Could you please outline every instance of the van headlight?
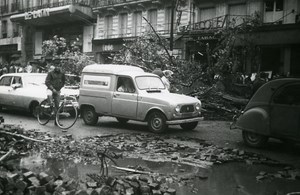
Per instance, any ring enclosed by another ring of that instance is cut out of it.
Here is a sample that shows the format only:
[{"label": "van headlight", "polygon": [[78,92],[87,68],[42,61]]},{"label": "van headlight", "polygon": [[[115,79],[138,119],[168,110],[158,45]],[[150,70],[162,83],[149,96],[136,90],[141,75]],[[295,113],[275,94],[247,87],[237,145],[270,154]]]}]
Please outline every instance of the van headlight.
[{"label": "van headlight", "polygon": [[175,108],[175,112],[180,113],[180,106],[178,104]]},{"label": "van headlight", "polygon": [[198,111],[202,110],[201,109],[201,104],[199,103],[198,102],[195,106],[195,110]]}]

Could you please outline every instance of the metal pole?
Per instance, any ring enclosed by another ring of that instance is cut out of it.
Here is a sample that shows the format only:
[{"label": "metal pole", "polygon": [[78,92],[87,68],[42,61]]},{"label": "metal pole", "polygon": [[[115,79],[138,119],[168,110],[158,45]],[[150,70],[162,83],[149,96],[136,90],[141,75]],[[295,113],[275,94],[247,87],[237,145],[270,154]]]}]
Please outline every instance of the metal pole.
[{"label": "metal pole", "polygon": [[175,5],[174,0],[172,0],[171,13],[171,22],[170,37],[170,51],[173,51],[173,36],[174,32],[173,34],[174,26],[174,11]]}]

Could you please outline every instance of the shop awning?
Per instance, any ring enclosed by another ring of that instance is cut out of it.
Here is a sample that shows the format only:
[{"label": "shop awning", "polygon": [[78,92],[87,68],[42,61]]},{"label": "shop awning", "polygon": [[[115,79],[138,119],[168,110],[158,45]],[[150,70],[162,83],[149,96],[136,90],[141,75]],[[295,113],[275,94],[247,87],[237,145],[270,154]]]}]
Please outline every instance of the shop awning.
[{"label": "shop awning", "polygon": [[10,20],[13,22],[27,23],[36,26],[41,26],[57,24],[65,23],[78,22],[87,22],[93,18],[92,8],[86,6],[74,5],[65,5],[65,6],[46,8],[41,9],[23,13],[10,16]]}]

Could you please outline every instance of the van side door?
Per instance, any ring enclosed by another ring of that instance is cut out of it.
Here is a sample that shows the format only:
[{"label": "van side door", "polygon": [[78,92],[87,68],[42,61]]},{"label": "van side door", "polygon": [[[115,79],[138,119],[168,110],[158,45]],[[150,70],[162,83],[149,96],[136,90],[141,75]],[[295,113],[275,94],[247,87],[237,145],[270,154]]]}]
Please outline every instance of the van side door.
[{"label": "van side door", "polygon": [[112,102],[112,115],[117,117],[121,117],[131,119],[136,119],[137,115],[136,116],[137,110],[137,99],[138,95],[136,89],[132,80],[133,79],[129,77],[119,76],[116,85],[116,87],[113,93]]}]

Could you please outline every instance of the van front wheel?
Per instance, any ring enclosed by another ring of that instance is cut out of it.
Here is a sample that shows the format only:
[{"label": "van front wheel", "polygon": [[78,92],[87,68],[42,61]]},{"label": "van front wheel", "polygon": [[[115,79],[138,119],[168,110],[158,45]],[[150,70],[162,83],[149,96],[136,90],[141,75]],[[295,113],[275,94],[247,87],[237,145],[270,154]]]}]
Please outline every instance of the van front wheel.
[{"label": "van front wheel", "polygon": [[98,116],[95,111],[92,107],[85,107],[87,108],[83,108],[82,113],[82,117],[85,123],[85,124],[90,125],[96,125],[98,121]]},{"label": "van front wheel", "polygon": [[150,114],[148,118],[148,126],[149,130],[155,133],[161,133],[165,131],[167,127],[166,122],[166,118],[163,113],[155,111]]}]

